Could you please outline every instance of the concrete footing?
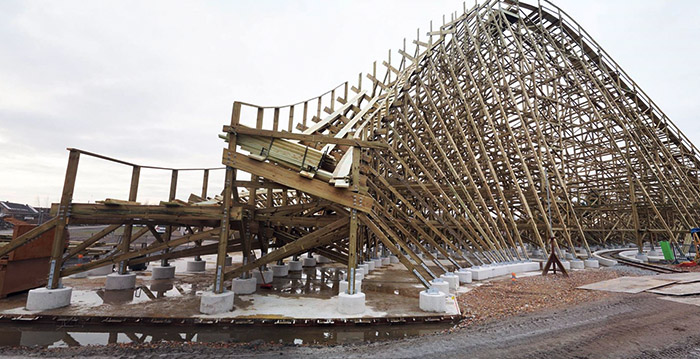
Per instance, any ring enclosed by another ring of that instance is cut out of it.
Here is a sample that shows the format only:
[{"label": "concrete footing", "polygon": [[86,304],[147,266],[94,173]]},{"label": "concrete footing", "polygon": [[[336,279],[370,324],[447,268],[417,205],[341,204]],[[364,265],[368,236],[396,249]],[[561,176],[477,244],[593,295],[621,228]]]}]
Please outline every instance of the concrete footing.
[{"label": "concrete footing", "polygon": [[583,261],[586,268],[599,268],[599,261],[595,259],[587,259]]},{"label": "concrete footing", "polygon": [[152,272],[151,279],[155,280],[164,279],[169,279],[174,278],[175,274],[175,266],[152,266],[151,268]]},{"label": "concrete footing", "polygon": [[372,259],[372,261],[374,264],[375,269],[381,268],[383,266],[383,262],[382,259],[378,258],[376,259]]},{"label": "concrete footing", "polygon": [[[339,281],[339,294],[342,293],[346,293],[348,289],[349,282],[346,280],[343,280]],[[361,293],[362,281],[356,279],[355,282],[355,292],[357,293]]]},{"label": "concrete footing", "polygon": [[302,259],[302,266],[305,267],[312,267],[316,266],[317,263],[315,258],[308,258],[308,257]]},{"label": "concrete footing", "polygon": [[467,268],[463,268],[456,272],[455,273],[458,277],[461,284],[473,283],[472,282],[472,273]]},{"label": "concrete footing", "polygon": [[382,257],[381,259],[383,267],[385,265],[390,265],[391,263],[391,259],[388,257]]},{"label": "concrete footing", "polygon": [[231,311],[233,309],[234,301],[234,292],[230,291],[226,291],[218,294],[209,292],[205,293],[201,296],[200,303],[200,312],[204,314],[218,314]]},{"label": "concrete footing", "polygon": [[30,290],[27,297],[26,306],[26,310],[39,311],[54,309],[69,306],[71,301],[72,288],[68,287],[50,289],[43,287]]},{"label": "concrete footing", "polygon": [[442,313],[446,311],[446,295],[444,292],[438,291],[435,293],[431,293],[426,290],[420,292],[419,301],[419,306],[421,310],[429,312],[437,312]]},{"label": "concrete footing", "polygon": [[348,293],[340,293],[338,300],[338,311],[343,314],[350,315],[362,314],[365,310],[365,300],[366,298],[364,293],[346,294]]},{"label": "concrete footing", "polygon": [[256,286],[257,282],[255,278],[241,279],[243,278],[234,278],[232,281],[232,292],[236,294],[253,294],[256,290]]},{"label": "concrete footing", "polygon": [[135,288],[136,274],[134,273],[121,274],[117,273],[113,273],[106,276],[105,286],[105,290],[120,290],[131,289]]},{"label": "concrete footing", "polygon": [[638,260],[642,262],[648,262],[649,260],[647,255],[643,253],[639,253],[634,257]]},{"label": "concrete footing", "polygon": [[570,262],[566,260],[560,260],[563,266],[566,270],[570,270],[571,268],[571,262]]},{"label": "concrete footing", "polygon": [[292,261],[294,260],[287,262],[289,269],[289,271],[293,271],[293,272],[302,270],[302,265],[301,261]]},{"label": "concrete footing", "polygon": [[368,266],[368,273],[374,270],[375,270],[376,266],[376,262],[375,264],[374,260],[370,260],[364,263]]},{"label": "concrete footing", "polygon": [[459,277],[453,273],[452,272],[448,272],[446,273],[441,275],[440,278],[441,278],[449,284],[449,288],[452,290],[456,290],[459,286]]},{"label": "concrete footing", "polygon": [[288,276],[289,270],[289,266],[285,264],[281,264],[283,265],[271,265],[271,269],[274,277],[284,277]]},{"label": "concrete footing", "polygon": [[432,288],[434,288],[443,293],[448,294],[450,293],[450,284],[446,281],[441,278],[437,278],[430,281],[431,287]]},{"label": "concrete footing", "polygon": [[392,264],[397,263],[399,263],[400,262],[397,256],[391,255],[390,257],[389,255],[390,261]]},{"label": "concrete footing", "polygon": [[261,272],[259,269],[253,271],[252,274],[258,285],[267,283],[268,284],[272,282],[273,280],[274,274],[273,270],[265,270]]},{"label": "concrete footing", "polygon": [[571,266],[572,269],[584,269],[585,267],[584,261],[580,260],[581,259],[577,259],[569,262]]},{"label": "concrete footing", "polygon": [[194,261],[188,261],[186,264],[186,268],[187,272],[201,272],[205,271],[206,267],[206,261],[201,260],[197,261],[196,260]]},{"label": "concrete footing", "polygon": [[369,264],[365,263],[358,265],[358,269],[362,269],[364,275],[367,276],[369,273]]}]

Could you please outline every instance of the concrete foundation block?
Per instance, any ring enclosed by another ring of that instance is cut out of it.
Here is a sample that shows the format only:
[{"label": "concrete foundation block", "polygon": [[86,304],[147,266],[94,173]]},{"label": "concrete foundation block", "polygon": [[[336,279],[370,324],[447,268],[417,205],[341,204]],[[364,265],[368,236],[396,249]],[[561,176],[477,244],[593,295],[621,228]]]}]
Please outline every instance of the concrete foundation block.
[{"label": "concrete foundation block", "polygon": [[88,276],[105,276],[112,273],[113,269],[113,265],[112,264],[104,266],[95,268],[94,268],[86,272]]},{"label": "concrete foundation block", "polygon": [[478,281],[487,280],[485,279],[491,278],[492,270],[492,268],[483,266],[475,266],[475,267],[468,268],[472,274],[472,279]]},{"label": "concrete foundation block", "polygon": [[302,266],[305,267],[312,267],[316,266],[317,263],[315,258],[309,258],[307,257],[302,259]]},{"label": "concrete foundation block", "polygon": [[444,281],[448,282],[450,290],[456,290],[459,286],[459,277],[453,273],[449,272],[440,276]]},{"label": "concrete foundation block", "polygon": [[392,264],[397,263],[399,263],[400,262],[397,256],[391,255],[390,257],[389,255],[390,261]]},{"label": "concrete foundation block", "polygon": [[503,276],[505,275],[509,275],[510,273],[508,266],[505,264],[497,264],[492,267],[493,273],[492,271],[492,276],[495,277]]},{"label": "concrete foundation block", "polygon": [[293,271],[293,272],[302,270],[302,265],[301,261],[289,261],[288,263],[289,271]]},{"label": "concrete foundation block", "polygon": [[255,278],[241,279],[243,278],[234,278],[232,281],[232,292],[236,294],[253,294],[256,290],[256,286],[257,282]]},{"label": "concrete foundation block", "polygon": [[372,261],[374,264],[375,269],[381,268],[383,265],[382,259],[378,258],[376,259],[372,259]]},{"label": "concrete foundation block", "polygon": [[234,301],[234,292],[230,291],[226,291],[218,294],[209,292],[205,293],[201,296],[200,303],[200,312],[204,314],[218,314],[231,311],[233,309]]},{"label": "concrete foundation block", "polygon": [[366,277],[369,273],[369,264],[365,263],[358,265],[358,269],[362,269],[363,271],[363,273]]},{"label": "concrete foundation block", "polygon": [[343,314],[350,315],[355,315],[364,313],[365,309],[365,302],[366,298],[364,293],[346,294],[348,293],[340,293],[338,297],[338,311]]},{"label": "concrete foundation block", "polygon": [[639,253],[634,257],[638,260],[642,262],[648,262],[649,260],[647,255],[643,253]]},{"label": "concrete foundation block", "polygon": [[586,268],[599,268],[599,261],[595,259],[587,259],[583,261]]},{"label": "concrete foundation block", "polygon": [[258,285],[268,283],[266,284],[272,283],[274,275],[274,274],[273,270],[268,269],[261,272],[258,268],[257,270],[253,270],[252,274]]},{"label": "concrete foundation block", "polygon": [[205,271],[206,267],[206,261],[200,260],[198,261],[187,261],[186,266],[187,273],[188,272],[201,272]]},{"label": "concrete foundation block", "polygon": [[461,284],[473,283],[472,282],[472,272],[470,271],[466,268],[463,268],[456,272],[455,273],[458,277]]},{"label": "concrete foundation block", "polygon": [[425,290],[420,292],[419,301],[419,306],[421,310],[428,312],[435,312],[442,313],[446,312],[446,295],[444,292],[430,293]]},{"label": "concrete foundation block", "polygon": [[584,261],[577,259],[578,260],[573,260],[569,262],[571,264],[571,268],[576,269],[584,269],[585,267]]},{"label": "concrete foundation block", "polygon": [[375,265],[376,263],[372,260],[370,260],[364,263],[368,265],[368,273],[374,270],[375,270],[376,266]]},{"label": "concrete foundation block", "polygon": [[390,265],[391,263],[391,259],[388,257],[382,257],[381,259],[383,267],[385,265]]},{"label": "concrete foundation block", "polygon": [[175,274],[175,266],[152,266],[151,268],[152,272],[151,279],[155,280],[164,279],[169,279],[174,278]]},{"label": "concrete foundation block", "polygon": [[574,258],[573,254],[569,253],[566,253],[565,256],[566,259],[569,260],[573,260]]},{"label": "concrete foundation block", "polygon": [[529,261],[528,262],[524,262],[524,272],[530,272],[539,271],[540,269],[540,264],[539,262]]},{"label": "concrete foundation block", "polygon": [[72,287],[67,287],[52,289],[43,287],[30,290],[28,293],[25,309],[33,311],[40,311],[54,309],[68,306],[70,303],[72,292]]},{"label": "concrete foundation block", "polygon": [[[346,280],[341,280],[339,283],[339,294],[342,293],[346,293],[348,289],[349,282]],[[356,278],[355,283],[355,290],[356,294],[361,292],[362,280],[357,280]]]},{"label": "concrete foundation block", "polygon": [[105,283],[105,290],[120,290],[131,289],[135,288],[136,274],[132,273],[123,274],[115,273],[107,275]]},{"label": "concrete foundation block", "polygon": [[571,268],[571,262],[564,260],[560,260],[563,266],[566,270],[570,270]]},{"label": "concrete foundation block", "polygon": [[443,293],[448,294],[450,293],[450,284],[446,281],[440,278],[437,278],[430,281],[431,288],[434,288]]},{"label": "concrete foundation block", "polygon": [[273,273],[273,277],[284,277],[288,276],[289,270],[289,266],[285,264],[281,264],[283,265],[273,265],[272,264],[271,269]]}]

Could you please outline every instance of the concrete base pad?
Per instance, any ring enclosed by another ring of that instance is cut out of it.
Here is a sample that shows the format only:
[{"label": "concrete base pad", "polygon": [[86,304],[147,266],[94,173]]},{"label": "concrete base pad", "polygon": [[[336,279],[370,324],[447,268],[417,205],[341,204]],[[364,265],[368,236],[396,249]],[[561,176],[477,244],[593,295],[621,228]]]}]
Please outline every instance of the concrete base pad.
[{"label": "concrete base pad", "polygon": [[189,272],[201,272],[205,271],[206,265],[206,261],[205,261],[199,260],[201,261],[188,261],[186,264],[186,270]]},{"label": "concrete base pad", "polygon": [[382,265],[387,265],[391,264],[391,259],[388,257],[383,257],[382,259],[381,257]]},{"label": "concrete base pad", "polygon": [[392,255],[389,257],[392,264],[397,263],[399,263],[400,262],[397,256]]},{"label": "concrete base pad", "polygon": [[135,286],[136,278],[136,274],[132,273],[123,274],[113,273],[108,275],[107,275],[105,283],[105,290],[116,290],[133,289]]},{"label": "concrete base pad", "polygon": [[31,289],[28,294],[26,305],[26,309],[34,311],[35,310],[41,311],[64,307],[70,305],[71,296],[72,292],[72,288],[68,287],[53,289],[44,288]]},{"label": "concrete base pad", "polygon": [[302,269],[302,265],[301,261],[290,261],[287,263],[289,267],[289,271],[301,271]]},{"label": "concrete base pad", "polygon": [[424,290],[420,292],[419,302],[419,306],[421,310],[429,312],[438,312],[442,313],[446,312],[446,297],[445,293],[441,292],[436,293],[432,294]]},{"label": "concrete base pad", "polygon": [[155,280],[164,279],[169,279],[174,278],[175,274],[175,266],[153,266],[151,267],[152,271],[151,279]]},{"label": "concrete base pad", "polygon": [[369,264],[365,263],[361,264],[360,264],[357,266],[359,271],[359,269],[362,269],[364,275],[367,276],[369,273]]},{"label": "concrete base pad", "polygon": [[449,285],[449,289],[454,290],[456,290],[459,286],[459,277],[452,273],[447,273],[440,276],[444,281],[448,282]]},{"label": "concrete base pad", "polygon": [[365,264],[368,266],[368,273],[376,269],[375,262],[372,260],[370,260],[364,263]]},{"label": "concrete base pad", "polygon": [[311,267],[316,266],[316,259],[314,258],[310,258],[306,257],[308,258],[303,258],[302,262],[302,266],[305,267]]},{"label": "concrete base pad", "polygon": [[464,284],[468,283],[472,283],[472,272],[464,268],[454,273],[458,276],[460,283]]},{"label": "concrete base pad", "polygon": [[209,292],[205,293],[201,296],[200,303],[200,312],[204,314],[217,314],[231,311],[233,309],[234,301],[234,293],[231,291],[226,291],[219,294]]},{"label": "concrete base pad", "polygon": [[446,281],[442,281],[438,282],[434,280],[431,280],[430,283],[432,288],[435,288],[441,292],[445,294],[449,294],[450,284]]},{"label": "concrete base pad", "polygon": [[[350,283],[346,280],[341,280],[339,283],[339,294],[342,293],[346,293],[348,289],[348,284]],[[355,292],[357,293],[361,293],[362,281],[356,279],[355,282]]]},{"label": "concrete base pad", "polygon": [[285,264],[281,265],[272,265],[271,268],[274,277],[284,277],[288,275],[289,271],[289,266]]},{"label": "concrete base pad", "polygon": [[638,254],[634,257],[637,259],[643,262],[648,262],[649,260],[647,255],[642,253],[643,254]]},{"label": "concrete base pad", "polygon": [[256,286],[257,282],[255,278],[242,279],[240,278],[234,278],[232,281],[232,292],[236,294],[253,294],[256,290]]},{"label": "concrete base pad", "polygon": [[261,272],[259,269],[252,272],[253,276],[258,284],[263,284],[267,283],[268,284],[272,282],[274,276],[274,272],[271,270],[265,270]]},{"label": "concrete base pad", "polygon": [[599,261],[595,259],[587,259],[583,261],[586,268],[599,268]]},{"label": "concrete base pad", "polygon": [[380,258],[376,259],[372,259],[372,261],[374,264],[375,269],[381,268],[383,265],[382,259],[378,259]]},{"label": "concrete base pad", "polygon": [[570,262],[566,260],[561,260],[561,262],[563,266],[566,270],[570,270],[571,268],[571,262]]},{"label": "concrete base pad", "polygon": [[584,263],[582,260],[572,260],[571,262],[570,260],[571,268],[576,269],[583,269],[585,268],[585,264]]},{"label": "concrete base pad", "polygon": [[344,293],[340,293],[338,297],[338,311],[343,314],[351,315],[360,314],[364,313],[365,309],[365,300],[366,298],[364,293],[357,293],[352,295]]}]

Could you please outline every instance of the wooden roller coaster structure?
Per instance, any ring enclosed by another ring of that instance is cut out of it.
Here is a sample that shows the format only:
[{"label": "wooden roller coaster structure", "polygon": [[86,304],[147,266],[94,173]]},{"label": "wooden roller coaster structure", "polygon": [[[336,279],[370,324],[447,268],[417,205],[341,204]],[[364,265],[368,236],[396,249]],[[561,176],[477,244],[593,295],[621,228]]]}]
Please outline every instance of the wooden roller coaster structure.
[{"label": "wooden roller coaster structure", "polygon": [[[551,2],[492,0],[442,19],[443,24],[402,47],[392,61],[391,55],[352,85],[348,81],[317,97],[291,105],[267,107],[234,101],[230,123],[223,127],[225,184],[220,197],[207,199],[208,169],[155,168],[172,173],[169,200],[153,206],[136,203],[141,168],[151,168],[71,148],[61,201],[52,208],[53,219],[0,248],[0,257],[55,228],[48,287],[57,288],[61,277],[113,263],[122,274],[130,264],[217,253],[214,292],[225,291],[225,280],[250,274],[253,269],[312,251],[347,265],[351,295],[356,265],[373,257],[393,254],[424,285],[442,272],[477,264],[527,259],[526,247],[536,247],[549,254],[545,241],[556,237],[556,244],[582,256],[590,255],[589,243],[598,244],[668,240],[675,242],[697,224],[700,212],[699,151],[644,92],[578,24]],[[71,202],[80,156],[92,156],[133,168],[128,201],[107,200],[93,204]],[[106,235],[123,226],[122,240],[111,252],[80,265],[68,266],[67,260],[84,252]],[[191,170],[203,172],[203,191],[184,202],[175,198],[179,172]],[[83,223],[109,225],[79,245],[66,249],[65,226]],[[225,267],[225,254],[239,251],[244,255],[242,266]],[[150,232],[157,240],[145,248],[135,249],[132,241]],[[186,233],[176,240],[171,237],[172,227],[186,228]],[[162,236],[154,225],[169,226]],[[252,250],[260,248],[262,255],[254,258]],[[135,232],[134,225],[146,225]]]}]

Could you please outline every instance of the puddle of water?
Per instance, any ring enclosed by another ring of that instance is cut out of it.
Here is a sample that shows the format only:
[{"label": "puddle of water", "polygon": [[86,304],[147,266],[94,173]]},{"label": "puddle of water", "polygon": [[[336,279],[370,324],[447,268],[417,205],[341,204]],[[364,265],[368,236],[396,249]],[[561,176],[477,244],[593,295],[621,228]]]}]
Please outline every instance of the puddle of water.
[{"label": "puddle of water", "polygon": [[10,347],[23,346],[49,348],[95,345],[104,345],[116,343],[183,342],[249,342],[260,340],[268,343],[293,344],[297,345],[308,344],[348,344],[397,339],[428,334],[450,328],[451,324],[435,324],[389,325],[362,327],[261,327],[196,329],[192,328],[130,327],[111,328],[105,327],[57,327],[49,325],[34,325],[30,326],[20,325],[0,328],[0,347]]}]

